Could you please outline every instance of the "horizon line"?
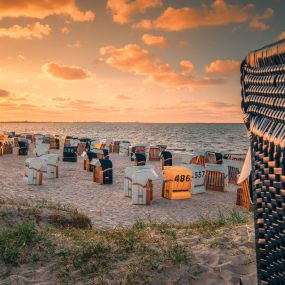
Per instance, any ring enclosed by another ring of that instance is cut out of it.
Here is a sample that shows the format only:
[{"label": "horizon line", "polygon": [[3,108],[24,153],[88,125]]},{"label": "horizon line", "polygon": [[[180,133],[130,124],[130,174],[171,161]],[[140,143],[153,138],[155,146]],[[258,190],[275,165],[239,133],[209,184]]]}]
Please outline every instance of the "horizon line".
[{"label": "horizon line", "polygon": [[122,123],[131,124],[243,124],[243,122],[153,122],[133,121],[116,121],[112,122],[102,121],[0,121],[0,125],[2,123],[104,123],[106,124],[111,123],[115,123],[124,124]]}]

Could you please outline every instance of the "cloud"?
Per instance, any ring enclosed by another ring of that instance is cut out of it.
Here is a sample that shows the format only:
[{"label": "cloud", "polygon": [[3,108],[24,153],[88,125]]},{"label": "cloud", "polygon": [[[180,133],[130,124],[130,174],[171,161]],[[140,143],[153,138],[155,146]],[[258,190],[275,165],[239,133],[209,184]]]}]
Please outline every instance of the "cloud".
[{"label": "cloud", "polygon": [[208,6],[204,4],[197,8],[188,7],[178,8],[168,7],[156,20],[145,19],[133,25],[134,28],[145,29],[160,29],[168,31],[181,31],[187,29],[192,29],[201,27],[220,26],[225,26],[229,24],[239,24],[252,21],[250,24],[252,28],[256,28],[262,24],[261,20],[269,19],[272,16],[273,10],[269,8],[260,16],[254,16],[254,4],[249,4],[242,6],[229,4],[224,0],[214,0],[211,6]]},{"label": "cloud", "polygon": [[261,21],[269,19],[274,15],[274,10],[270,8],[267,8],[262,15],[258,15],[254,17],[253,18],[250,22],[250,26],[251,28],[256,30],[265,31],[269,29],[269,25],[266,24]]},{"label": "cloud", "polygon": [[182,73],[186,74],[188,73],[192,73],[194,68],[194,67],[193,63],[187,60],[183,60],[181,61],[180,62],[180,66]]},{"label": "cloud", "polygon": [[6,98],[10,97],[11,93],[11,92],[6,90],[0,89],[0,100],[2,98]]},{"label": "cloud", "polygon": [[70,99],[66,97],[53,97],[52,100],[55,101],[64,102],[65,101],[69,101]]},{"label": "cloud", "polygon": [[51,78],[55,79],[72,80],[80,80],[84,79],[91,78],[91,73],[81,68],[82,67],[74,66],[60,65],[56,63],[47,63],[42,66],[42,70],[44,74],[45,74]]},{"label": "cloud", "polygon": [[33,24],[29,24],[25,26],[15,25],[12,26],[7,28],[0,28],[0,37],[8,37],[14,39],[25,39],[29,40],[34,38],[41,39],[50,35],[51,29],[49,25],[44,25],[39,22],[37,22]]},{"label": "cloud", "polygon": [[78,40],[77,40],[73,43],[69,43],[65,46],[72,48],[81,48],[82,46],[80,41]]},{"label": "cloud", "polygon": [[166,46],[168,43],[167,39],[165,37],[161,36],[154,36],[150,34],[144,34],[141,38],[144,44],[151,46],[155,45],[160,46]]},{"label": "cloud", "polygon": [[71,29],[69,27],[65,26],[60,29],[61,33],[66,34],[68,34],[69,33]]},{"label": "cloud", "polygon": [[127,95],[121,94],[117,95],[116,94],[115,98],[121,100],[132,100],[132,97]]},{"label": "cloud", "polygon": [[113,19],[113,21],[120,24],[124,24],[129,22],[135,14],[143,13],[148,9],[154,8],[162,6],[162,0],[151,0],[153,1],[145,0],[136,0],[132,1],[124,0],[108,0],[107,3],[107,8],[111,12]]},{"label": "cloud", "polygon": [[205,72],[209,74],[214,74],[222,76],[228,76],[232,75],[239,74],[240,66],[240,61],[234,60],[220,60],[218,59],[205,66]]},{"label": "cloud", "polygon": [[112,67],[122,71],[130,72],[139,75],[147,76],[147,81],[157,83],[168,86],[192,88],[194,86],[199,86],[217,84],[222,83],[222,79],[197,78],[193,73],[189,72],[190,62],[186,61],[183,63],[188,65],[188,73],[178,72],[172,69],[169,64],[162,62],[160,58],[153,55],[147,50],[142,48],[136,44],[129,44],[120,49],[113,46],[105,46],[100,49],[100,53],[105,59],[105,63]]},{"label": "cloud", "polygon": [[95,14],[91,10],[85,11],[81,11],[76,4],[75,0],[52,1],[40,0],[28,0],[6,1],[1,0],[0,3],[0,19],[5,18],[17,18],[21,17],[26,18],[32,18],[43,19],[49,16],[55,15],[59,15],[68,16],[74,21],[79,22],[91,21],[95,19]]},{"label": "cloud", "polygon": [[278,35],[277,40],[281,40],[285,39],[285,32],[281,32],[279,36]]}]

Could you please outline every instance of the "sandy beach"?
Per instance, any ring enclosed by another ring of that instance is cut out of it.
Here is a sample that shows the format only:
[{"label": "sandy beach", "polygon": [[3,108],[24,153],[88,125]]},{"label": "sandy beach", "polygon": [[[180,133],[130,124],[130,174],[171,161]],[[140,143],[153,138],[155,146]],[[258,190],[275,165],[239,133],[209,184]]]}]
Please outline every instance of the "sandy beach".
[{"label": "sandy beach", "polygon": [[[188,223],[197,221],[201,215],[216,218],[220,211],[225,211],[234,207],[240,211],[244,211],[243,208],[235,206],[236,198],[236,186],[230,185],[227,192],[206,191],[207,193],[194,195],[188,200],[168,200],[161,197],[162,181],[162,176],[161,163],[157,161],[152,162],[148,160],[147,164],[153,165],[159,177],[158,181],[154,181],[154,199],[151,206],[136,205],[132,205],[130,198],[124,197],[123,192],[124,169],[128,166],[133,165],[129,157],[123,157],[111,152],[110,157],[113,163],[114,174],[114,181],[113,185],[100,185],[92,181],[92,173],[88,173],[83,170],[83,157],[78,157],[78,163],[65,162],[59,161],[59,178],[50,180],[44,178],[42,186],[32,186],[25,183],[21,175],[24,170],[24,164],[27,156],[4,155],[0,160],[0,198],[30,201],[46,200],[55,203],[67,204],[76,208],[90,217],[95,227],[106,227],[125,226],[132,225],[136,220],[153,221],[163,221],[169,223]],[[174,164],[179,165],[181,160],[181,154],[174,154]],[[59,153],[62,157],[62,150],[51,150],[51,153]],[[28,158],[34,156],[30,150]]]},{"label": "sandy beach", "polygon": [[[128,157],[123,157],[111,152],[110,157],[113,163],[114,174],[114,185],[100,185],[92,181],[92,173],[87,173],[83,168],[83,158],[79,157],[77,163],[59,161],[59,178],[49,180],[44,177],[42,186],[28,186],[23,179],[24,163],[28,156],[5,155],[0,158],[0,200],[6,200],[23,201],[31,203],[44,200],[53,204],[70,205],[88,216],[91,220],[94,229],[114,229],[123,227],[132,232],[131,227],[138,221],[146,223],[162,222],[175,225],[185,225],[201,221],[201,216],[217,219],[221,212],[227,214],[231,209],[235,209],[243,215],[247,215],[248,211],[235,205],[236,199],[236,186],[231,184],[225,192],[208,191],[203,194],[193,195],[191,199],[185,200],[168,200],[161,197],[162,177],[161,163],[157,161],[146,163],[153,165],[160,178],[154,182],[154,200],[150,206],[132,205],[130,198],[124,197],[123,190],[124,169],[133,164]],[[187,229],[173,229],[177,236],[177,242],[191,258],[195,265],[176,265],[170,269],[167,264],[162,263],[159,267],[164,268],[154,273],[148,272],[150,284],[157,284],[158,280],[163,280],[163,284],[237,284],[241,277],[247,284],[256,284],[256,273],[253,226],[251,222],[245,225],[221,228],[211,234],[207,233],[196,235],[189,234]],[[39,265],[34,268],[28,265],[10,269],[9,277],[0,278],[0,284],[57,284],[57,278],[51,269],[55,261],[51,261],[51,264]],[[124,279],[118,283],[112,280],[114,274],[121,278],[127,274],[123,269],[118,271],[110,272],[104,284],[133,284]],[[75,284],[100,284],[99,279],[89,279],[89,283],[80,280]],[[174,164],[178,166],[181,162],[181,154],[174,154]],[[62,157],[62,150],[51,150],[51,153],[59,153]],[[143,277],[138,277],[141,281],[134,284],[141,284]],[[4,277],[8,269],[3,268]],[[31,149],[29,157],[34,156]]]}]

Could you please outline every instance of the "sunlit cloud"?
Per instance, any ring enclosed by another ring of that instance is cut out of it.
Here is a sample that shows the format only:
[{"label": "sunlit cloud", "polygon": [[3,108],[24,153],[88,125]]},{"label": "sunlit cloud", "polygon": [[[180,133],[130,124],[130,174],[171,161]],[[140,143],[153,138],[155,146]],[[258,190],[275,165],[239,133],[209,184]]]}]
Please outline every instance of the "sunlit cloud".
[{"label": "sunlit cloud", "polygon": [[183,74],[192,73],[194,69],[194,67],[193,63],[187,60],[183,60],[181,61],[180,62],[180,67]]},{"label": "sunlit cloud", "polygon": [[66,97],[53,97],[52,100],[55,101],[64,102],[65,101],[69,101],[70,99]]},{"label": "sunlit cloud", "polygon": [[115,96],[115,99],[124,100],[130,100],[134,99],[130,96],[123,94],[119,94]]},{"label": "sunlit cloud", "polygon": [[12,26],[7,28],[0,28],[0,37],[6,37],[14,39],[25,39],[30,40],[34,38],[39,39],[41,39],[50,35],[51,29],[49,25],[44,25],[39,22],[37,22],[33,24],[29,24],[25,26],[15,25]]},{"label": "sunlit cloud", "polygon": [[133,25],[134,28],[147,29],[160,29],[170,31],[180,31],[188,29],[192,29],[201,27],[224,26],[231,24],[239,24],[251,21],[249,25],[253,28],[263,28],[268,27],[262,21],[270,18],[273,14],[273,10],[269,8],[265,10],[264,14],[259,16],[254,13],[255,8],[253,4],[249,4],[242,6],[229,4],[223,0],[214,0],[211,6],[202,5],[198,8],[187,7],[179,8],[168,7],[159,17],[154,20],[149,19],[145,19]]},{"label": "sunlit cloud", "polygon": [[68,34],[71,30],[69,27],[65,26],[60,29],[60,30],[62,34]]},{"label": "sunlit cloud", "polygon": [[113,19],[113,21],[120,24],[124,24],[129,22],[135,14],[144,13],[146,10],[162,6],[162,0],[151,0],[153,1],[145,0],[136,0],[132,1],[124,0],[108,0],[107,3],[107,9],[111,12]]},{"label": "sunlit cloud", "polygon": [[7,1],[3,0],[5,1],[0,1],[0,19],[5,18],[17,18],[21,17],[26,18],[32,18],[43,19],[49,16],[56,15],[60,15],[67,16],[74,21],[81,22],[94,20],[95,16],[94,12],[90,10],[86,11],[81,11],[78,7],[75,0],[54,1],[38,0],[31,0],[11,1]]},{"label": "sunlit cloud", "polygon": [[165,86],[182,87],[191,88],[195,86],[200,86],[213,85],[223,83],[222,79],[198,78],[189,71],[190,62],[183,62],[188,64],[188,71],[186,75],[184,72],[178,72],[171,68],[169,64],[163,62],[159,57],[155,56],[148,51],[135,44],[129,44],[120,49],[113,46],[105,46],[100,49],[100,54],[105,57],[105,63],[112,67],[122,71],[131,72],[138,75],[143,75],[147,76],[147,80],[145,81],[158,83]]},{"label": "sunlit cloud", "polygon": [[228,76],[235,75],[239,74],[240,66],[240,61],[234,60],[216,60],[205,66],[205,72],[209,74],[214,74],[222,76]]},{"label": "sunlit cloud", "polygon": [[264,23],[263,21],[271,18],[274,14],[274,10],[270,8],[267,8],[262,15],[258,15],[254,17],[253,18],[250,22],[250,26],[251,28],[256,30],[265,31],[269,29],[269,25]]},{"label": "sunlit cloud", "polygon": [[86,71],[80,67],[76,66],[72,66],[62,65],[55,63],[47,63],[43,65],[42,69],[43,73],[47,75],[49,77],[54,79],[71,80],[80,80],[84,79],[91,78],[91,73],[87,71]]},{"label": "sunlit cloud", "polygon": [[66,46],[70,48],[81,48],[82,46],[80,41],[78,40],[76,40],[76,41],[72,43],[68,43]]},{"label": "sunlit cloud", "polygon": [[0,100],[2,98],[6,98],[10,97],[11,93],[11,92],[6,90],[0,89]]},{"label": "sunlit cloud", "polygon": [[149,34],[144,34],[143,36],[142,34],[141,40],[142,40],[144,44],[151,46],[164,46],[168,45],[168,42],[166,38],[162,36],[156,36]]}]

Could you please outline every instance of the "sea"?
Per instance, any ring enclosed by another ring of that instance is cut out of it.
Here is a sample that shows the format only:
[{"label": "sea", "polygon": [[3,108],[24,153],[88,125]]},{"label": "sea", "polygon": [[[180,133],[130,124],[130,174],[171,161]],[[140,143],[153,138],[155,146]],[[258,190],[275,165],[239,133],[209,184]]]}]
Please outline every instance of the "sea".
[{"label": "sea", "polygon": [[23,133],[58,134],[63,138],[67,135],[82,137],[86,137],[102,139],[111,138],[115,140],[129,140],[132,144],[139,143],[150,143],[150,145],[164,144],[178,152],[183,151],[191,152],[197,150],[209,150],[222,151],[239,154],[246,153],[249,146],[249,139],[247,135],[247,130],[243,124],[237,124],[193,123],[177,124],[139,123],[78,123],[27,123],[0,123],[0,131],[13,131],[18,134]]}]

